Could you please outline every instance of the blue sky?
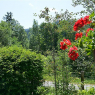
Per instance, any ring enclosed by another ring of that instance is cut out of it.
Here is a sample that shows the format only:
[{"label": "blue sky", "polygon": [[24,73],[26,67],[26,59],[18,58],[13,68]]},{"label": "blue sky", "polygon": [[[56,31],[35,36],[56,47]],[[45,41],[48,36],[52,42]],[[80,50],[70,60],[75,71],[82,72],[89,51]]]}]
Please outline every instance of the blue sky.
[{"label": "blue sky", "polygon": [[[21,26],[22,25],[25,29],[30,28],[31,28],[33,24],[33,20],[36,19],[38,22],[39,25],[41,23],[46,21],[43,19],[39,19],[38,15],[37,17],[33,16],[33,12],[34,13],[40,14],[41,13],[40,11],[44,9],[46,7],[48,7],[50,10],[50,15],[56,16],[54,15],[55,13],[56,10],[56,12],[61,13],[63,12],[67,9],[70,12],[81,12],[79,11],[84,10],[83,6],[81,5],[77,5],[79,6],[74,7],[70,4],[72,4],[72,0],[0,0],[0,21],[3,20],[3,16],[8,12],[12,12],[13,14],[13,18],[19,22]],[[51,9],[55,8],[55,11],[53,10]],[[61,9],[63,9],[63,11],[61,12]],[[78,18],[81,16],[77,16]]]}]

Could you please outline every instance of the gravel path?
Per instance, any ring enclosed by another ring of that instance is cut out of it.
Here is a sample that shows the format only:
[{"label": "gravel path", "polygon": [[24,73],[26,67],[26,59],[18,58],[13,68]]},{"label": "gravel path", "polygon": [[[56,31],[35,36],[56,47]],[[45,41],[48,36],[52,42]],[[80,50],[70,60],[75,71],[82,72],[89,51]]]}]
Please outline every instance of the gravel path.
[{"label": "gravel path", "polygon": [[[52,81],[45,81],[43,84],[43,86],[48,86],[55,87]],[[91,87],[94,87],[95,89],[95,85],[87,84],[85,84],[84,87],[84,89],[88,89],[87,90]],[[78,84],[72,84],[74,85],[76,90],[79,90]],[[71,84],[68,85],[71,86]],[[81,86],[80,84],[79,86]]]}]

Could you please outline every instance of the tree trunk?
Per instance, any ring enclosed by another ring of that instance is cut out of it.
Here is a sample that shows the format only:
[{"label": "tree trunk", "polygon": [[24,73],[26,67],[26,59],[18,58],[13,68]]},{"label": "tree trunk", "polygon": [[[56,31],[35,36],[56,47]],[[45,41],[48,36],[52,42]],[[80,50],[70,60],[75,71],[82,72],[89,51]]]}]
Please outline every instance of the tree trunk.
[{"label": "tree trunk", "polygon": [[81,71],[81,89],[84,90],[84,71]]}]

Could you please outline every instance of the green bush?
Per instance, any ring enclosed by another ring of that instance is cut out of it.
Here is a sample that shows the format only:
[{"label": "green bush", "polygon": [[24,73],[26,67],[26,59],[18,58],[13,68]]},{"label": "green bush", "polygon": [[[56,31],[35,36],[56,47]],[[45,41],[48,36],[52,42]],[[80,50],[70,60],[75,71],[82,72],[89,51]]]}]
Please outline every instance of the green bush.
[{"label": "green bush", "polygon": [[95,95],[95,88],[94,87],[90,88],[87,92],[87,90],[81,90],[83,91],[79,90],[78,95]]},{"label": "green bush", "polygon": [[41,81],[43,77],[42,78],[43,62],[41,54],[36,54],[35,52],[31,52],[28,50],[21,48],[23,47],[12,46],[10,47],[6,47],[0,48],[0,95],[29,95],[27,94],[32,95],[33,92],[33,95],[37,95],[37,87],[42,85],[42,82]]}]

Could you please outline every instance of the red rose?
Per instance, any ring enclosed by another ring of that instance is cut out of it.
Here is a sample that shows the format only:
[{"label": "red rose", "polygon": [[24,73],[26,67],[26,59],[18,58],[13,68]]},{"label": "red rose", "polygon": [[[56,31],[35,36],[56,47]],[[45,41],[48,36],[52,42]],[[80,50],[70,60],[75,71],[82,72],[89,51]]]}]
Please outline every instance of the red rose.
[{"label": "red rose", "polygon": [[93,21],[89,21],[89,16],[85,16],[83,21],[84,21],[85,26],[86,25],[91,23]]},{"label": "red rose", "polygon": [[71,45],[71,43],[69,39],[64,39],[64,40],[60,42],[61,47],[60,48],[64,50],[66,49],[68,45]]},{"label": "red rose", "polygon": [[78,50],[76,46],[74,46],[70,48],[69,52],[72,52],[74,50]]},{"label": "red rose", "polygon": [[78,54],[77,52],[76,54],[76,50],[78,50],[77,47],[74,46],[70,48],[68,55],[70,58],[70,59],[75,60],[77,59],[79,55]]},{"label": "red rose", "polygon": [[86,38],[88,35],[87,34],[89,31],[90,30],[94,31],[94,29],[90,28],[89,27],[86,31]]},{"label": "red rose", "polygon": [[78,31],[78,29],[84,26],[84,22],[82,18],[80,19],[76,22],[75,23],[73,29],[74,31]]},{"label": "red rose", "polygon": [[81,33],[77,33],[76,32],[75,37],[76,35],[75,40],[77,40],[77,38],[81,38],[83,34],[82,32]]},{"label": "red rose", "polygon": [[85,17],[80,19],[76,22],[75,23],[73,29],[74,31],[78,31],[79,29],[80,28],[81,28],[85,25],[90,24],[92,21],[89,20],[89,16],[85,16]]}]

